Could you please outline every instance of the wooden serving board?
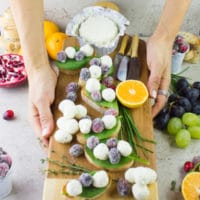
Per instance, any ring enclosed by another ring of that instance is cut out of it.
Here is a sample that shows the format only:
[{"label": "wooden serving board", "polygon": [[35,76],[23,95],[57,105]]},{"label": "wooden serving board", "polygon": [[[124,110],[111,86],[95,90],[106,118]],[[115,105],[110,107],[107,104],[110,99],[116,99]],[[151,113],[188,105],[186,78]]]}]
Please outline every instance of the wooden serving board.
[{"label": "wooden serving board", "polygon": [[[71,175],[62,175],[60,174],[56,175],[52,175],[52,173],[47,173],[45,179],[44,183],[43,196],[43,200],[66,200],[67,198],[62,195],[61,191],[63,184],[65,184],[67,179],[74,178],[77,176]],[[151,104],[149,98],[142,107],[138,108],[132,110],[132,116],[141,134],[146,138],[154,140],[153,128],[151,114]],[[62,156],[65,156],[71,161],[81,165],[89,169],[96,169],[86,160],[84,156],[77,158],[73,158],[69,156],[68,149],[73,144],[61,144],[56,142],[52,136],[50,142],[49,158],[53,160],[57,160],[62,162]],[[65,98],[65,88],[68,83],[74,81],[78,81],[79,74],[72,74],[68,75],[62,71],[59,76],[56,92],[55,105],[54,103],[53,109],[55,121],[62,115],[58,109],[59,102]],[[139,57],[141,64],[142,68],[141,75],[141,80],[145,83],[147,82],[148,74],[146,59],[146,46],[144,41],[140,39],[139,48]],[[97,199],[113,200],[111,199],[120,200],[125,199],[129,200],[134,199],[132,195],[125,197],[120,197],[117,192],[116,188],[116,184],[113,182],[109,190]],[[147,147],[153,151],[153,153],[149,153],[148,159],[150,163],[149,167],[150,167],[156,170],[155,153],[155,149],[154,144],[144,143],[146,148]],[[148,200],[158,200],[158,191],[157,182],[149,186],[150,190],[150,195]],[[120,177],[124,177],[124,171],[120,172],[109,172],[110,177],[116,179]],[[67,46],[72,46],[77,45],[77,41],[73,38],[69,38],[67,42]],[[49,162],[48,167],[49,170],[58,170],[58,166],[57,166]],[[143,164],[135,162],[133,166],[138,166]],[[84,104],[79,98],[78,103]],[[87,112],[91,114],[89,109]]]}]

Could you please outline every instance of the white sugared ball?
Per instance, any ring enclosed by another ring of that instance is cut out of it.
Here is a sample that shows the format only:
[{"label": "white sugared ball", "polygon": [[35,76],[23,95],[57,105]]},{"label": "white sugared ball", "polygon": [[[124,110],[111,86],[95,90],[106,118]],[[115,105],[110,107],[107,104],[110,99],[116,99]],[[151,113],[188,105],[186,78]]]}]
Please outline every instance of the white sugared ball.
[{"label": "white sugared ball", "polygon": [[86,87],[85,85],[87,91],[91,93],[91,92],[95,91],[99,91],[101,87],[100,81],[98,79],[94,78],[89,78],[86,83]]},{"label": "white sugared ball", "polygon": [[105,172],[107,171],[102,170],[101,171],[97,171],[93,176],[93,186],[97,188],[107,187],[105,186],[107,186],[109,182],[109,178],[107,173]]},{"label": "white sugared ball", "polygon": [[102,143],[100,143],[94,148],[93,153],[96,158],[100,160],[106,160],[108,158],[109,150],[106,144]]},{"label": "white sugared ball", "polygon": [[82,46],[81,45],[80,51],[82,51],[86,57],[92,56],[94,53],[94,49],[91,45],[87,44],[86,44]]},{"label": "white sugared ball", "polygon": [[86,116],[87,114],[87,108],[84,106],[80,104],[78,105],[76,105],[76,112],[75,117],[76,119],[80,119]]},{"label": "white sugared ball", "polygon": [[73,138],[72,135],[64,131],[64,130],[59,129],[57,130],[56,131],[54,135],[55,140],[59,143],[64,143],[62,144],[66,143],[70,143],[71,142]]},{"label": "white sugared ball", "polygon": [[133,185],[132,188],[132,193],[135,199],[138,200],[146,200],[149,196],[150,192],[147,186],[148,185],[144,185],[138,184],[137,183]]},{"label": "white sugared ball", "polygon": [[109,67],[111,67],[113,64],[111,57],[107,55],[103,55],[105,56],[100,57],[101,63],[101,65],[105,65]]},{"label": "white sugared ball", "polygon": [[118,151],[120,152],[122,156],[126,157],[129,156],[132,152],[132,147],[131,146],[127,141],[123,140],[119,140],[117,146]]},{"label": "white sugared ball", "polygon": [[106,129],[112,129],[117,123],[116,117],[112,115],[104,115],[102,118],[102,120],[104,123]]},{"label": "white sugared ball", "polygon": [[75,58],[76,51],[74,47],[66,47],[65,52],[68,58],[73,59]]},{"label": "white sugared ball", "polygon": [[91,119],[81,119],[79,122],[79,128],[81,133],[86,134],[87,134],[91,131],[92,121]]},{"label": "white sugared ball", "polygon": [[63,112],[64,117],[69,118],[67,119],[71,119],[74,118],[77,112],[76,106],[74,105],[70,105],[72,106],[65,106]]},{"label": "white sugared ball", "polygon": [[103,89],[102,92],[102,96],[105,101],[111,102],[115,100],[116,96],[116,95],[114,90],[110,88],[105,88],[107,89]]},{"label": "white sugared ball", "polygon": [[93,78],[99,79],[101,77],[102,73],[102,71],[100,67],[96,65],[91,65],[89,68],[90,74],[92,79]]},{"label": "white sugared ball", "polygon": [[65,108],[73,106],[75,106],[74,102],[68,99],[65,99],[63,100],[59,103],[58,108],[63,114],[65,110]]},{"label": "white sugared ball", "polygon": [[57,127],[62,130],[63,130],[68,133],[73,135],[74,134],[79,130],[79,126],[77,120],[75,119],[69,119],[65,117],[60,117],[59,119],[58,117],[57,123]]},{"label": "white sugared ball", "polygon": [[135,183],[135,180],[134,175],[136,170],[134,169],[136,168],[130,168],[126,170],[125,173],[125,179],[130,183]]},{"label": "white sugared ball", "polygon": [[73,196],[73,197],[77,196],[81,194],[83,190],[81,183],[77,180],[75,179],[73,179],[69,181],[66,186],[66,192],[67,192],[69,196]]}]

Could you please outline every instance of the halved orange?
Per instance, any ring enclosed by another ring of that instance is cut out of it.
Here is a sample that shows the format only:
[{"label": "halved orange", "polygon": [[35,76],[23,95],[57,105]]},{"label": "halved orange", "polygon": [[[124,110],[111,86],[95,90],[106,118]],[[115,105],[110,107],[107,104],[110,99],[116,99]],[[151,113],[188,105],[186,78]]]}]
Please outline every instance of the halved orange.
[{"label": "halved orange", "polygon": [[184,178],[182,182],[181,188],[183,197],[184,197],[184,200],[199,200],[200,198],[200,172],[191,172],[187,174]]},{"label": "halved orange", "polygon": [[57,24],[52,21],[48,20],[44,20],[44,34],[45,40],[51,35],[56,32],[59,32],[59,28]]},{"label": "halved orange", "polygon": [[140,106],[143,105],[148,98],[149,94],[148,95],[148,91],[145,85],[142,81],[136,80],[127,80],[122,82],[121,82],[117,85],[116,90],[116,95],[121,104],[129,108],[135,108]]}]

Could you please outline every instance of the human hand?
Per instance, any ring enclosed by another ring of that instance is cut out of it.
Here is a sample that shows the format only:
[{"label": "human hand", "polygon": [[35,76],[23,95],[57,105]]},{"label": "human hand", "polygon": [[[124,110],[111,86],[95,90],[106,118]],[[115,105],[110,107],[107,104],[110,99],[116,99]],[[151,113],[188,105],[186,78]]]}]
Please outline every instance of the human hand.
[{"label": "human hand", "polygon": [[164,106],[166,102],[167,98],[167,95],[163,95],[161,91],[168,91],[169,85],[170,85],[171,75],[171,64],[172,46],[173,42],[170,42],[162,38],[153,35],[148,39],[147,44],[147,62],[150,73],[147,85],[150,95],[154,100],[155,98],[155,103],[152,108],[152,117],[154,118]]},{"label": "human hand", "polygon": [[50,135],[51,135],[54,128],[54,123],[53,116],[51,110],[51,106],[54,100],[55,96],[55,89],[57,81],[57,76],[53,69],[49,66],[47,65],[48,66],[43,66],[38,69],[34,69],[34,70],[35,71],[30,74],[29,72],[29,120],[34,131],[43,144],[44,147],[48,148],[49,140]]}]

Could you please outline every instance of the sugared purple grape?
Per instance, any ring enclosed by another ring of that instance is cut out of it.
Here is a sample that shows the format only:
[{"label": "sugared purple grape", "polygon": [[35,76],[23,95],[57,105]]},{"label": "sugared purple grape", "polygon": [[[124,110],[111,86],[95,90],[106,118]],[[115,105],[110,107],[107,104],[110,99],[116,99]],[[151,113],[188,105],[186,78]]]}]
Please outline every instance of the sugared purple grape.
[{"label": "sugared purple grape", "polygon": [[57,60],[61,62],[65,62],[67,60],[67,56],[65,52],[66,51],[61,51],[57,53]]},{"label": "sugared purple grape", "polygon": [[82,173],[79,178],[79,180],[83,187],[90,187],[92,185],[93,181],[93,180],[92,176],[88,173]]},{"label": "sugared purple grape", "polygon": [[0,153],[0,163],[3,163],[4,162],[8,164],[9,166],[10,168],[12,164],[12,160],[11,157],[7,154],[3,154],[1,155]]},{"label": "sugared purple grape", "polygon": [[97,90],[98,91],[92,91],[91,93],[91,97],[93,100],[98,102],[102,100],[101,92]]},{"label": "sugared purple grape", "polygon": [[103,122],[101,118],[97,118],[93,120],[92,125],[92,131],[96,133],[101,133],[104,129],[105,127]]},{"label": "sugared purple grape", "polygon": [[109,71],[110,69],[111,68],[106,65],[101,65],[102,73],[102,75],[106,75]]},{"label": "sugared purple grape", "polygon": [[75,59],[76,61],[80,61],[84,59],[85,55],[82,51],[77,51],[75,55]]},{"label": "sugared purple grape", "polygon": [[90,72],[88,68],[82,68],[80,72],[80,79],[86,81],[90,78]]},{"label": "sugared purple grape", "polygon": [[89,64],[92,65],[96,65],[100,66],[101,62],[100,58],[93,58],[91,59]]},{"label": "sugared purple grape", "polygon": [[70,155],[74,157],[78,157],[82,155],[83,153],[83,149],[82,145],[78,144],[74,144],[74,145],[70,147],[69,151]]},{"label": "sugared purple grape", "polygon": [[108,140],[107,138],[106,145],[107,145],[109,149],[116,147],[117,147],[117,142],[119,141],[115,138],[109,138]]},{"label": "sugared purple grape", "polygon": [[77,82],[71,82],[66,86],[66,90],[67,94],[69,92],[77,92],[79,88],[79,86]]},{"label": "sugared purple grape", "polygon": [[110,115],[117,116],[118,115],[118,111],[117,113],[116,109],[112,108],[109,109],[104,112],[104,115]]},{"label": "sugared purple grape", "polygon": [[3,177],[5,177],[8,172],[10,168],[8,164],[4,162],[3,162],[1,163],[0,164],[0,178]]},{"label": "sugared purple grape", "polygon": [[112,76],[108,76],[104,78],[103,77],[102,84],[105,85],[107,87],[112,87],[114,84],[114,80]]},{"label": "sugared purple grape", "polygon": [[91,136],[87,139],[86,144],[89,149],[94,149],[99,143],[100,142],[98,137],[94,136]]},{"label": "sugared purple grape", "polygon": [[130,187],[131,189],[130,184],[127,180],[126,180],[122,178],[120,178],[117,183],[117,189],[118,193],[122,196],[125,196],[129,194],[130,192]]},{"label": "sugared purple grape", "polygon": [[111,164],[115,164],[119,163],[120,159],[121,159],[121,155],[117,148],[111,148],[108,155],[109,160]]},{"label": "sugared purple grape", "polygon": [[68,92],[66,96],[66,99],[68,99],[74,102],[77,100],[77,93],[75,92]]}]

